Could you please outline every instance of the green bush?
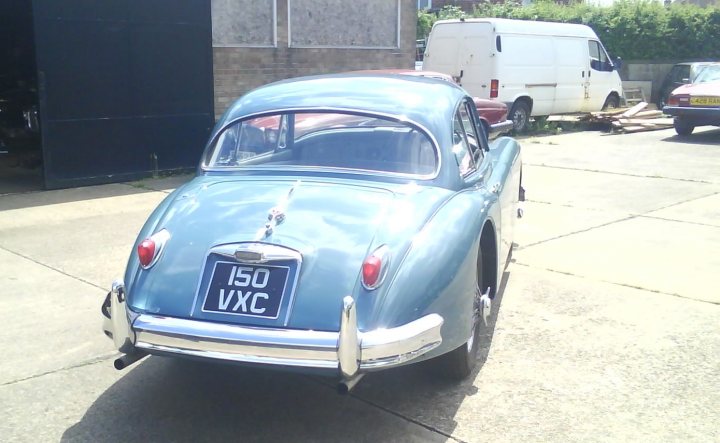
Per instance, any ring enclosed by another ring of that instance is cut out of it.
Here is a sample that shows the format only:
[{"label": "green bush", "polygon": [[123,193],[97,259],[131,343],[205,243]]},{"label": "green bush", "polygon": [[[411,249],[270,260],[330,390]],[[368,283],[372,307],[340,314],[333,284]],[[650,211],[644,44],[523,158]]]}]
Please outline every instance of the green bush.
[{"label": "green bush", "polygon": [[[471,17],[493,17],[584,24],[590,26],[598,35],[608,51],[614,57],[618,56],[628,60],[666,59],[670,60],[691,59],[720,59],[720,15],[720,7],[701,8],[693,5],[677,4],[666,6],[654,1],[619,1],[608,7],[589,5],[581,2],[568,5],[559,4],[545,0],[539,0],[526,7],[514,2],[498,3],[487,2],[475,7]],[[458,18],[466,15],[456,7],[445,7],[437,15],[418,10],[418,39],[426,37],[435,20],[449,18]]]}]

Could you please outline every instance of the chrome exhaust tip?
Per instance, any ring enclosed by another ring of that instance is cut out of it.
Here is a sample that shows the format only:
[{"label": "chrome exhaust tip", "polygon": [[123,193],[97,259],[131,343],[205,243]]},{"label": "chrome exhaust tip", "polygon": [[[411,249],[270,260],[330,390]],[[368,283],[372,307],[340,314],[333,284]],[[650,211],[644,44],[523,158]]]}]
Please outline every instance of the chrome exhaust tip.
[{"label": "chrome exhaust tip", "polygon": [[359,374],[349,379],[340,381],[337,386],[337,390],[338,394],[342,395],[346,395],[356,386],[359,381],[363,378],[364,374]]},{"label": "chrome exhaust tip", "polygon": [[122,370],[136,362],[142,359],[148,355],[147,353],[139,351],[131,354],[126,354],[116,359],[113,364],[116,370]]}]

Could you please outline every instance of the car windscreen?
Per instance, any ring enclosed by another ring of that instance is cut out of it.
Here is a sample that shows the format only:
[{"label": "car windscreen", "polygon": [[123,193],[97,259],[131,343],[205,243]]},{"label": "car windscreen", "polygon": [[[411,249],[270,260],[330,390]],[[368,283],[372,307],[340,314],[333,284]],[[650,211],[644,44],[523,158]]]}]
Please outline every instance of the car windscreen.
[{"label": "car windscreen", "polygon": [[707,82],[720,80],[720,65],[710,65],[703,67],[695,79],[694,83],[703,83]]},{"label": "car windscreen", "polygon": [[429,176],[435,174],[439,163],[437,150],[429,137],[418,128],[410,124],[379,116],[328,112],[306,112],[273,114],[234,122],[221,132],[205,156],[204,167],[210,169],[232,169],[253,168],[290,169],[299,167],[337,170],[352,172],[388,173],[419,176]]}]

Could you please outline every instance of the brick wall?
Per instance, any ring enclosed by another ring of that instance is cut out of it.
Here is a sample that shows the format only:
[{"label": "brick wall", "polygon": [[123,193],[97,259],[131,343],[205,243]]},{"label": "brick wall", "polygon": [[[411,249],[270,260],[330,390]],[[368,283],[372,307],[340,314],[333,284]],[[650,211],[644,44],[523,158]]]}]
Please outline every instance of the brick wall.
[{"label": "brick wall", "polygon": [[[277,42],[275,47],[223,47],[217,46],[213,48],[213,61],[215,100],[215,113],[217,119],[235,99],[252,89],[270,82],[298,76],[368,69],[406,68],[413,69],[415,58],[416,11],[416,0],[400,0],[399,47],[387,49],[371,48],[350,48],[324,47],[290,47],[288,31],[288,14],[289,2],[298,1],[295,5],[295,14],[299,13],[297,7],[302,5],[302,0],[276,0],[276,23]],[[326,25],[343,32],[343,26],[347,29],[364,29],[364,32],[373,33],[372,27],[377,25],[378,19],[361,24],[342,21],[352,19],[353,14],[344,14],[350,5],[363,4],[363,0],[324,0],[324,4],[332,11],[337,11],[337,16]],[[388,35],[387,29],[382,31],[383,35]],[[366,41],[372,41],[368,33]],[[398,45],[394,37],[393,46]],[[381,0],[386,3],[395,0]],[[298,20],[297,14],[292,20]],[[397,33],[397,25],[393,32]]]}]

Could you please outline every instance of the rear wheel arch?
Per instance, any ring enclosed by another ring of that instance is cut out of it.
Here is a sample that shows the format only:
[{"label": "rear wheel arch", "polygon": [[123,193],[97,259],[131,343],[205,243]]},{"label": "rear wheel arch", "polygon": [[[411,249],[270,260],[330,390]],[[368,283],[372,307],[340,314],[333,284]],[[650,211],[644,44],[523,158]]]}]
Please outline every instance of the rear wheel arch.
[{"label": "rear wheel arch", "polygon": [[481,292],[484,292],[488,287],[492,289],[490,293],[491,298],[495,296],[497,289],[497,270],[498,266],[497,237],[494,226],[490,220],[487,220],[483,227],[480,240],[480,248],[478,254],[482,255],[481,266],[479,273],[482,281],[478,282]]},{"label": "rear wheel arch", "polygon": [[447,353],[439,356],[434,360],[432,368],[442,376],[450,379],[459,380],[465,379],[472,374],[477,364],[480,339],[484,334],[480,331],[485,327],[482,318],[482,300],[478,297],[490,288],[490,298],[494,297],[497,290],[497,243],[496,232],[493,224],[490,220],[486,220],[482,229],[478,247],[476,272],[477,272],[477,285],[471,321],[472,329],[469,339],[458,347]]},{"label": "rear wheel arch", "polygon": [[513,104],[510,106],[510,110],[517,103],[522,102],[526,104],[531,112],[532,112],[533,107],[534,103],[532,98],[528,95],[520,95],[514,98]]}]

